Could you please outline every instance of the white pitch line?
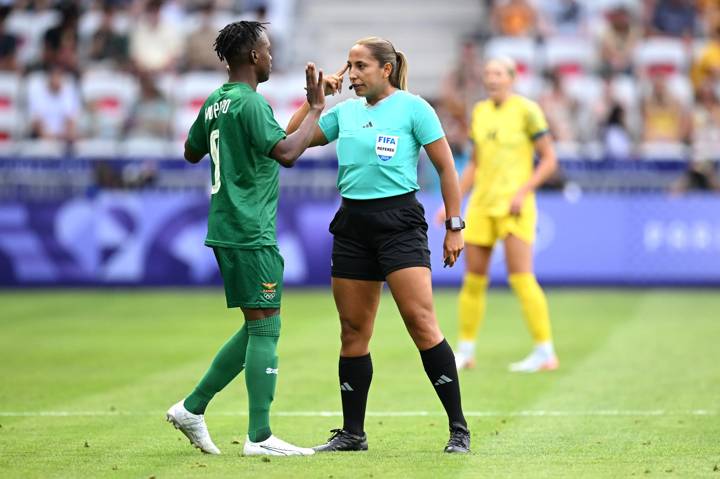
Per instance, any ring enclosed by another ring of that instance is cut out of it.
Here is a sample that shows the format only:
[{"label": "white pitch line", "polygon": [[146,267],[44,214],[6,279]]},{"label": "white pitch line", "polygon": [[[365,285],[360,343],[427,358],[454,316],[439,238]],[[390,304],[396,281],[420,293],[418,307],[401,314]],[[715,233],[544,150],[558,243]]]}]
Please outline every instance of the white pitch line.
[{"label": "white pitch line", "polygon": [[[714,410],[696,409],[694,410],[597,410],[579,411],[545,410],[495,411],[466,411],[464,416],[473,417],[607,417],[678,416],[718,416],[718,411]],[[148,411],[139,412],[127,411],[0,411],[0,417],[101,417],[124,416],[162,416],[163,411],[152,412]],[[365,414],[371,417],[440,417],[446,415],[441,412],[415,411],[370,411]],[[341,417],[343,412],[337,411],[274,411],[270,413],[275,416],[294,417]],[[211,415],[220,416],[248,416],[247,412],[239,411],[235,412],[212,412]]]}]

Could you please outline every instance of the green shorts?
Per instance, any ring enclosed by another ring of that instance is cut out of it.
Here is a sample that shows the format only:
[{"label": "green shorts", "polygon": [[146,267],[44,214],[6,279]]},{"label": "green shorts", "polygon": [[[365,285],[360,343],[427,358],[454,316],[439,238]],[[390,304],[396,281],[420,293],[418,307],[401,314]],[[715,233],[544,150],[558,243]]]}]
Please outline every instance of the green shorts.
[{"label": "green shorts", "polygon": [[220,247],[212,247],[218,263],[224,284],[227,308],[239,307],[255,309],[271,309],[280,307],[283,285],[283,279],[284,261],[277,246],[266,246],[259,249],[244,249]]}]

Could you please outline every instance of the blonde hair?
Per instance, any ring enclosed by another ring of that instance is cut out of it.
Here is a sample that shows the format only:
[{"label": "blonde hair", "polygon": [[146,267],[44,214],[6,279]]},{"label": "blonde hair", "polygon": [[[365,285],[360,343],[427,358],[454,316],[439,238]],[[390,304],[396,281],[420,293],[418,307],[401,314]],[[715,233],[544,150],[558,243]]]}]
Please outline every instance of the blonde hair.
[{"label": "blonde hair", "polygon": [[358,40],[355,44],[365,46],[370,50],[371,54],[381,65],[390,64],[392,69],[389,79],[390,84],[395,87],[402,90],[407,90],[407,76],[408,66],[406,57],[402,52],[395,49],[391,42],[379,37],[372,36]]},{"label": "blonde hair", "polygon": [[511,58],[507,56],[497,56],[489,59],[486,63],[486,65],[495,62],[502,66],[507,72],[512,79],[515,79],[517,74],[517,65],[515,61]]}]

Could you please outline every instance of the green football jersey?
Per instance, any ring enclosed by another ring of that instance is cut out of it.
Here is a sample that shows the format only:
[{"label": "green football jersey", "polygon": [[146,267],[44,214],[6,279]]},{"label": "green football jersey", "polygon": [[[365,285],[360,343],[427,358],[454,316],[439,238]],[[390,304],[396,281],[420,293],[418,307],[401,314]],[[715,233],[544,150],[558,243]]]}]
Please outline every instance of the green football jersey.
[{"label": "green football jersey", "polygon": [[286,134],[274,118],[272,110],[266,99],[245,83],[227,83],[210,94],[188,134],[188,146],[199,153],[209,153],[211,158],[211,198],[206,245],[252,249],[276,244],[276,221],[279,181],[279,164],[267,155]]}]

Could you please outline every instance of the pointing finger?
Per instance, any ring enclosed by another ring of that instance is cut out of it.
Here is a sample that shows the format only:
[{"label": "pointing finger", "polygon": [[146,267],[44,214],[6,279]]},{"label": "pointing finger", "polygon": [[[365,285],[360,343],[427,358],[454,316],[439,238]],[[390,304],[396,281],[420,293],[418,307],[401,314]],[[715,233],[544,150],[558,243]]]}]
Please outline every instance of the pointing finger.
[{"label": "pointing finger", "polygon": [[350,64],[346,63],[345,64],[340,70],[339,69],[335,75],[339,77],[342,77],[349,67],[349,65]]}]

